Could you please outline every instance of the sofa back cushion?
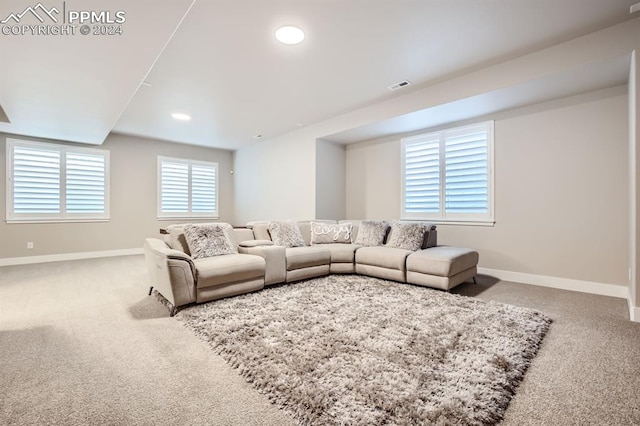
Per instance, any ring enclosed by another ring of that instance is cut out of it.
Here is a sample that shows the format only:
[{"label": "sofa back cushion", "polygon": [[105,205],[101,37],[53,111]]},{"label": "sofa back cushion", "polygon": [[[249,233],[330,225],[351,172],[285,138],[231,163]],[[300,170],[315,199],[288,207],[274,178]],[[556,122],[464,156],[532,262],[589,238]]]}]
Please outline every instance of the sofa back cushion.
[{"label": "sofa back cushion", "polygon": [[233,228],[233,232],[231,232],[230,237],[232,242],[235,247],[238,247],[241,242],[253,240],[255,239],[254,234],[252,229],[246,228]]}]

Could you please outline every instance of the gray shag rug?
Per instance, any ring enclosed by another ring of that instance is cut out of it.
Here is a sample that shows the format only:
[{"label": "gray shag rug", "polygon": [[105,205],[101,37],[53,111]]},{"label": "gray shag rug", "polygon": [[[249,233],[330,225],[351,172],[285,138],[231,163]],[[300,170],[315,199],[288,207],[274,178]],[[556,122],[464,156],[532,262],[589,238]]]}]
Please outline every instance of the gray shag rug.
[{"label": "gray shag rug", "polygon": [[259,292],[190,307],[178,313],[177,317],[273,402],[287,411],[302,424],[326,425],[437,424],[487,425],[500,421],[507,406],[549,327],[551,320],[540,313],[532,310],[374,278],[351,275],[333,275],[267,289]]}]

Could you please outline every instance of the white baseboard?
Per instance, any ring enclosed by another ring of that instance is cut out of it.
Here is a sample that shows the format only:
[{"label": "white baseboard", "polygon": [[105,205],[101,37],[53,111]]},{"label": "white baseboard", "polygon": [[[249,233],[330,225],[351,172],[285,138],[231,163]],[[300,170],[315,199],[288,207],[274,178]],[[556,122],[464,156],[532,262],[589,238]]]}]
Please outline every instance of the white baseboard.
[{"label": "white baseboard", "polygon": [[629,299],[629,287],[627,286],[570,279],[557,277],[538,275],[516,272],[499,270],[486,268],[478,268],[478,273],[494,277],[502,280],[553,288],[607,296],[619,298]]},{"label": "white baseboard", "polygon": [[133,249],[126,249],[101,251],[70,253],[50,255],[32,256],[8,258],[0,258],[0,266],[6,266],[30,264],[74,260],[98,258],[134,255],[144,254],[144,248],[135,248]]},{"label": "white baseboard", "polygon": [[633,300],[631,292],[631,289],[629,289],[627,300],[628,300],[628,306],[630,318],[631,321],[636,322],[640,322],[640,307],[634,306]]}]

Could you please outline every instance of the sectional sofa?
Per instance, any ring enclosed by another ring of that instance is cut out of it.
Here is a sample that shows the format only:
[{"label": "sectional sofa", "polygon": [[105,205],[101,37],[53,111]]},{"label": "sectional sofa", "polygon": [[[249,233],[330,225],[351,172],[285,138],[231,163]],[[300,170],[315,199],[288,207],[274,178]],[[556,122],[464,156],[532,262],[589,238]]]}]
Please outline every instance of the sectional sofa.
[{"label": "sectional sofa", "polygon": [[475,277],[477,272],[478,252],[466,248],[438,246],[436,226],[425,222],[346,221],[317,220],[295,222],[287,221],[251,222],[239,229],[223,223],[169,225],[165,230],[164,239],[152,238],[145,239],[145,255],[150,282],[149,295],[154,287],[171,305],[171,316],[176,313],[178,307],[193,303],[200,303],[259,290],[266,286],[297,281],[332,274],[360,274],[446,290]]}]

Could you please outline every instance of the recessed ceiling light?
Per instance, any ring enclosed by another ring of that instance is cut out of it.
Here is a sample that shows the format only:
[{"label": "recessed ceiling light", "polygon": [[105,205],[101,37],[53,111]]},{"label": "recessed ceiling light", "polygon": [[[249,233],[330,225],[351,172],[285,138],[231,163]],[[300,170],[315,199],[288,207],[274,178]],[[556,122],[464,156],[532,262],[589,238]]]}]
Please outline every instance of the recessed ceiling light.
[{"label": "recessed ceiling light", "polygon": [[297,44],[303,41],[305,36],[304,32],[300,28],[293,26],[283,26],[278,29],[275,34],[276,39],[282,43],[291,45],[293,44]]},{"label": "recessed ceiling light", "polygon": [[187,114],[181,113],[172,113],[172,117],[177,120],[186,121],[187,121],[191,120],[191,116]]}]

